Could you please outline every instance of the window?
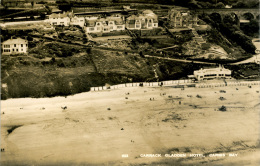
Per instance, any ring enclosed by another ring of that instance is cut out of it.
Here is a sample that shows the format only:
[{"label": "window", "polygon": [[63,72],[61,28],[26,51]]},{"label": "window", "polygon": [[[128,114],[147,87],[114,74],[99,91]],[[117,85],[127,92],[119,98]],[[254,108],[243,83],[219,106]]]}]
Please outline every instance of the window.
[{"label": "window", "polygon": [[4,48],[10,48],[10,45],[4,45]]},{"label": "window", "polygon": [[14,47],[16,47],[16,44],[14,44]]},{"label": "window", "polygon": [[26,48],[28,46],[26,43]]},{"label": "window", "polygon": [[89,28],[89,31],[94,31],[94,28]]},{"label": "window", "polygon": [[13,49],[13,53],[15,50],[16,49]]},{"label": "window", "polygon": [[157,26],[157,24],[154,24],[154,26]]},{"label": "window", "polygon": [[216,74],[207,74],[209,75],[204,75],[204,77],[213,77],[218,75]]},{"label": "window", "polygon": [[23,44],[21,44],[21,47],[23,47]]},{"label": "window", "polygon": [[97,26],[97,30],[100,30],[102,28],[98,27]]},{"label": "window", "polygon": [[4,52],[10,52],[10,49],[4,49]]},{"label": "window", "polygon": [[117,26],[117,29],[122,29],[122,26]]},{"label": "window", "polygon": [[23,49],[20,50],[23,51]]},{"label": "window", "polygon": [[18,52],[18,49],[15,50]]}]

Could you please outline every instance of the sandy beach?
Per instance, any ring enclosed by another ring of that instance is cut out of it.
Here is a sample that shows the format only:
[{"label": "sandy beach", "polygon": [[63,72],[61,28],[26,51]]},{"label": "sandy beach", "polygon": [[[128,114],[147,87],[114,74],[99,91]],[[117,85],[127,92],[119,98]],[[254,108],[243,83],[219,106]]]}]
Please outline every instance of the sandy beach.
[{"label": "sandy beach", "polygon": [[[259,122],[260,99],[259,86],[255,85],[250,88],[246,86],[203,88],[187,88],[183,89],[170,87],[132,87],[121,89],[96,92],[88,92],[66,97],[42,98],[37,99],[33,98],[9,99],[1,102],[1,148],[5,149],[1,154],[1,165],[143,165],[147,164],[156,165],[259,165]],[[165,157],[165,154],[186,154],[188,157]],[[162,157],[144,157],[144,154],[161,154]],[[222,157],[210,157],[209,154],[226,154]],[[190,154],[202,154],[206,157],[190,157]],[[225,106],[227,111],[219,111],[220,106]],[[230,158],[229,154],[237,154]],[[128,153],[128,157],[121,156]],[[225,93],[219,91],[224,89]]]}]

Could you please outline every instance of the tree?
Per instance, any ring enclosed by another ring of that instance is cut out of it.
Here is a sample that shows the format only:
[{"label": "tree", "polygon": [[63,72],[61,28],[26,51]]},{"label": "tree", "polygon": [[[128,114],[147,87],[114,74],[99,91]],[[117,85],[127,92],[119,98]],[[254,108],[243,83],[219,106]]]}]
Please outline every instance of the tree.
[{"label": "tree", "polygon": [[41,19],[45,19],[46,15],[43,13],[41,13],[40,16]]},{"label": "tree", "polygon": [[250,38],[244,34],[240,31],[236,31],[232,33],[230,37],[230,38],[243,48],[246,52],[254,54],[256,49],[256,48],[253,44]]},{"label": "tree", "polygon": [[250,23],[246,24],[241,24],[240,29],[241,27],[241,29],[246,35],[250,36],[254,36],[254,34],[258,34],[257,36],[259,36],[259,32],[260,29],[258,21],[254,20],[251,20]]},{"label": "tree", "polygon": [[88,54],[91,54],[92,50],[91,48],[87,48],[86,51]]},{"label": "tree", "polygon": [[234,24],[238,24],[238,20],[239,21],[236,15],[232,13],[230,14],[225,15],[224,19],[223,17],[223,22],[225,23]]},{"label": "tree", "polygon": [[72,5],[71,3],[70,5],[70,1],[64,0],[59,0],[55,2],[57,3],[55,4],[57,4],[59,9],[63,11],[69,11],[71,9]]},{"label": "tree", "polygon": [[238,2],[232,6],[234,7],[232,8],[247,8],[248,7],[246,3],[244,2],[239,1],[240,2]]},{"label": "tree", "polygon": [[112,0],[112,3],[119,3],[119,0]]},{"label": "tree", "polygon": [[142,51],[140,51],[139,54],[142,58],[145,58],[145,56],[144,56]]},{"label": "tree", "polygon": [[173,2],[175,5],[184,6],[188,6],[188,3],[192,2],[192,0],[176,0]]},{"label": "tree", "polygon": [[225,8],[225,6],[222,2],[218,2],[216,5],[216,8]]}]

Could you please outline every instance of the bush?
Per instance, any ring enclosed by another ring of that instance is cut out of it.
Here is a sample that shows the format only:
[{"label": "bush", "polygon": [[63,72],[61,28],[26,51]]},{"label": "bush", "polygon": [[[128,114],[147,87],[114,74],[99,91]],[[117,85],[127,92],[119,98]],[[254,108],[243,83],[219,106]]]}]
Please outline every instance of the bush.
[{"label": "bush", "polygon": [[204,50],[208,50],[210,48],[210,44],[206,43],[202,43],[201,48]]},{"label": "bush", "polygon": [[45,58],[45,55],[40,54],[36,54],[34,53],[29,55],[32,56],[36,58],[41,59]]}]

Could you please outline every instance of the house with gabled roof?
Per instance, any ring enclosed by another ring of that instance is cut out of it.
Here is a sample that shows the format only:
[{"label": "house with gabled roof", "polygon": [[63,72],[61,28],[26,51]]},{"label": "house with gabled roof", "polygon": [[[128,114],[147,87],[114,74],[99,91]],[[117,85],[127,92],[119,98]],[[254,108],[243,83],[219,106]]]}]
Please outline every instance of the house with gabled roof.
[{"label": "house with gabled roof", "polygon": [[85,18],[86,20],[85,25],[85,29],[87,33],[96,33],[100,32],[104,33],[114,31],[118,31],[125,30],[125,27],[124,18],[123,18],[120,16],[109,16],[111,17],[101,18],[97,17],[93,17]]},{"label": "house with gabled roof", "polygon": [[60,25],[69,26],[70,22],[70,13],[68,12],[65,12],[61,13],[54,13],[49,16],[49,20],[51,25]]},{"label": "house with gabled roof", "polygon": [[28,51],[28,41],[24,39],[20,38],[14,39],[12,38],[7,40],[1,43],[3,44],[1,44],[2,50],[2,54],[5,55],[12,54],[27,53]]},{"label": "house with gabled roof", "polygon": [[85,24],[85,18],[83,17],[75,16],[75,15],[71,17],[70,20],[70,25],[77,25],[83,28]]},{"label": "house with gabled roof", "polygon": [[197,25],[198,21],[199,21],[197,15],[195,14],[191,14],[191,12],[186,8],[173,8],[168,11],[168,17],[169,25],[174,28],[186,28],[194,26],[192,25]]},{"label": "house with gabled roof", "polygon": [[158,26],[158,16],[150,10],[145,10],[141,13],[142,14],[132,15],[126,19],[126,28],[132,30],[150,29],[157,28]]}]

